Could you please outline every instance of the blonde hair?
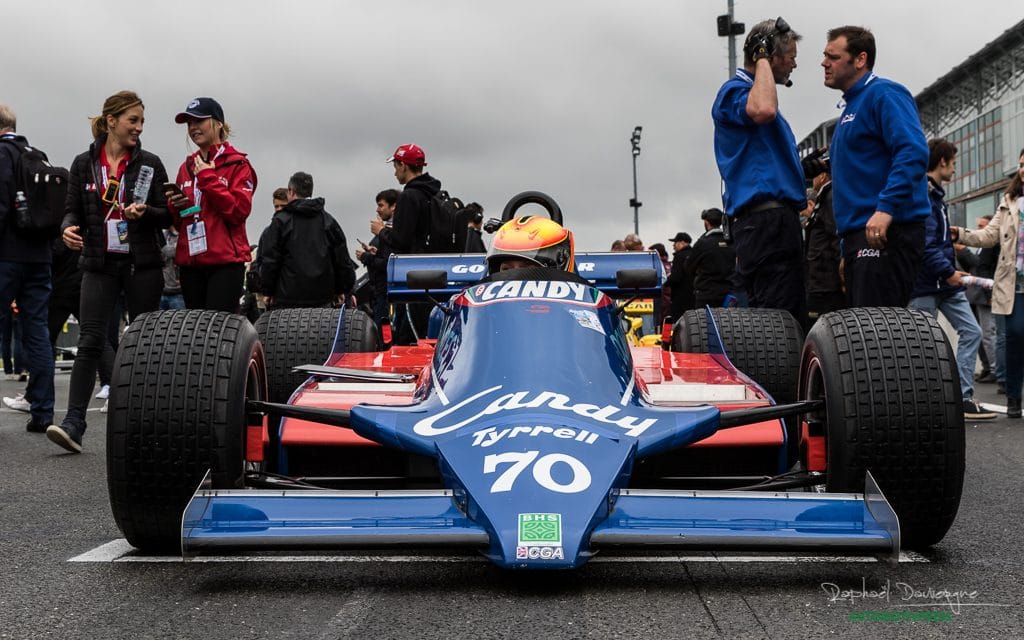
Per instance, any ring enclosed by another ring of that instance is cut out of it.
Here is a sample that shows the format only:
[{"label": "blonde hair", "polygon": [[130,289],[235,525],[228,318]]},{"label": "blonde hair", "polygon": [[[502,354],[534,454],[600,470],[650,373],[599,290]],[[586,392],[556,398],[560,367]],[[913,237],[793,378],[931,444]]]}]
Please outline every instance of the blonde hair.
[{"label": "blonde hair", "polygon": [[138,106],[145,108],[143,103],[137,94],[131,91],[119,91],[106,99],[104,103],[101,115],[90,117],[93,138],[97,139],[108,132],[107,117],[110,116],[116,118],[131,108]]},{"label": "blonde hair", "polygon": [[[211,117],[212,122],[220,123],[222,126],[218,142],[223,142],[227,140],[231,134],[231,128],[226,122],[222,122]],[[192,140],[188,133],[187,127],[185,133],[185,146],[187,152],[192,148]]]},{"label": "blonde hair", "polygon": [[0,130],[9,129],[12,131],[16,131],[16,116],[12,109],[7,104],[0,104]]}]

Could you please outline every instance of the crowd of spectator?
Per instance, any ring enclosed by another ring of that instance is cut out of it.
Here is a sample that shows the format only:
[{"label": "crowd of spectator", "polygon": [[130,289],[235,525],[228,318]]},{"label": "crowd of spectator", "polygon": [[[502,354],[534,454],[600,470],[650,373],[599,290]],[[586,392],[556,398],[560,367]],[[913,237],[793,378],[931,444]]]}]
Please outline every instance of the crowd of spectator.
[{"label": "crowd of spectator", "polygon": [[[121,327],[142,313],[162,309],[244,310],[252,320],[265,309],[351,305],[358,266],[366,266],[366,304],[386,343],[415,344],[426,332],[430,303],[388,304],[386,268],[390,255],[429,252],[431,207],[443,184],[428,173],[424,149],[404,143],[387,159],[401,188],[377,192],[369,242],[359,241],[352,258],[344,231],[314,191],[313,176],[300,170],[271,195],[275,213],[255,246],[245,234],[258,177],[246,154],[234,147],[223,107],[212,97],[195,97],[175,118],[195,146],[170,179],[160,157],[141,147],[145,107],[137,94],[123,90],[108,97],[91,123],[91,144],[71,162],[59,239],[23,233],[14,223],[23,199],[16,177],[20,160],[29,147],[10,108],[0,104],[0,350],[6,379],[25,383],[24,393],[2,399],[5,405],[29,413],[26,431],[42,433],[69,452],[81,452],[88,410],[99,376],[101,398],[108,393],[113,357]],[[682,230],[673,237],[671,258],[663,242],[646,246],[635,232],[611,243],[611,251],[654,251],[666,275],[662,295],[654,299],[654,323],[676,320],[690,308],[742,304],[787,310],[806,331],[821,315],[849,306],[902,306],[945,316],[958,335],[957,357],[965,417],[975,420],[995,417],[974,400],[976,358],[983,363],[977,382],[994,383],[1007,397],[1009,417],[1020,418],[1024,364],[1024,236],[1020,228],[1024,158],[997,211],[969,229],[950,226],[943,189],[956,172],[956,147],[946,140],[925,140],[913,98],[904,86],[874,74],[875,39],[866,28],[843,26],[828,31],[822,63],[825,85],[843,93],[844,106],[828,148],[800,157],[792,130],[779,109],[778,86],[789,86],[801,37],[781,18],[756,23],[746,38],[742,68],[719,88],[712,107],[715,158],[723,181],[722,207],[702,210],[703,233],[695,240]],[[79,335],[63,419],[55,422],[54,349],[62,328],[71,315],[78,319]],[[459,251],[484,253],[483,207],[470,202],[458,218]]]}]

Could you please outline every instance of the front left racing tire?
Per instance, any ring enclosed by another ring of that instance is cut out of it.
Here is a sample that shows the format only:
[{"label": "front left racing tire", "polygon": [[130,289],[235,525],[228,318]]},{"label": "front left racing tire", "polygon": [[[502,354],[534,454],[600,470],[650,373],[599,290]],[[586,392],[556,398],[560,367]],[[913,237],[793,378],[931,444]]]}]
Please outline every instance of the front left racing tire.
[{"label": "front left racing tire", "polygon": [[269,402],[286,403],[298,386],[308,378],[308,374],[292,372],[295,365],[324,364],[335,351],[337,339],[340,352],[353,353],[379,351],[380,346],[377,328],[369,315],[359,309],[339,308],[287,308],[265,312],[254,325],[265,350],[269,385]]},{"label": "front left racing tire", "polygon": [[247,400],[266,399],[266,376],[262,348],[255,330],[246,318],[228,313],[197,310],[177,310],[142,314],[131,324],[121,339],[112,374],[107,422],[107,464],[110,501],[115,521],[130,544],[146,552],[181,552],[182,515],[186,505],[209,469],[214,489],[243,487]]},{"label": "front left racing tire", "polygon": [[825,400],[825,410],[806,416],[809,423],[824,424],[827,492],[864,492],[865,471],[869,470],[899,518],[902,545],[911,548],[927,547],[941,541],[954,521],[961,498],[965,466],[965,440],[963,410],[955,354],[936,319],[929,315],[904,308],[855,308],[822,315],[807,336],[801,360],[800,399]]},{"label": "front left racing tire", "polygon": [[[759,384],[779,404],[791,403],[796,400],[801,350],[803,338],[801,329],[792,314],[784,310],[760,308],[719,308],[710,309],[726,354],[735,367]],[[707,309],[687,310],[673,328],[672,350],[691,353],[709,353]],[[789,469],[799,460],[799,422],[793,417],[783,419],[786,433],[786,464]]]},{"label": "front left racing tire", "polygon": [[[736,368],[761,385],[779,404],[792,402],[796,399],[801,349],[803,338],[799,324],[788,311],[776,309],[750,308],[719,308],[710,309],[727,355]],[[693,309],[685,312],[673,328],[672,351],[692,353],[709,353],[707,309]]]}]

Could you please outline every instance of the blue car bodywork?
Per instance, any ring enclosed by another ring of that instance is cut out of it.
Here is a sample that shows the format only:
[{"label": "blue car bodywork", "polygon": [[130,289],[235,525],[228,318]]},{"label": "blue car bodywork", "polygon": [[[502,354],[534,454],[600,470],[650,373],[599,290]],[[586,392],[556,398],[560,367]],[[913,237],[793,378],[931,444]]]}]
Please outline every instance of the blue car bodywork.
[{"label": "blue car bodywork", "polygon": [[[618,287],[615,275],[624,269],[653,269],[662,276],[646,292],[659,290],[663,275],[656,254],[632,254],[583,254],[577,257],[578,277],[548,280],[480,280],[484,272],[480,256],[411,256],[392,260],[390,294],[394,300],[424,300],[424,292],[405,285],[410,272],[437,269],[447,272],[447,285],[426,294],[445,301],[428,379],[417,388],[412,404],[401,406],[361,404],[351,407],[351,430],[381,445],[435,459],[445,489],[384,491],[216,490],[201,486],[188,506],[183,520],[183,549],[187,554],[228,550],[393,547],[464,547],[477,549],[501,567],[520,569],[577,568],[602,549],[641,548],[740,550],[813,550],[894,555],[900,550],[897,517],[870,479],[863,495],[796,492],[648,490],[628,487],[637,461],[704,440],[719,431],[721,411],[716,405],[657,406],[647,399],[639,385],[613,296],[632,293]],[[720,345],[709,313],[710,343]],[[719,347],[716,357],[726,368],[731,366]]]}]

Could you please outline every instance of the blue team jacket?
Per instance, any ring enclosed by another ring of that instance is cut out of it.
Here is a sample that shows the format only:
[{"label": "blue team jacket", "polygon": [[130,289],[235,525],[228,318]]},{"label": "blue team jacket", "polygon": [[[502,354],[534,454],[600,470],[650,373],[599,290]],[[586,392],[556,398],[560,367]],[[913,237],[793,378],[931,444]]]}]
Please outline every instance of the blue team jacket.
[{"label": "blue team jacket", "polygon": [[913,97],[904,86],[868,73],[844,94],[845,108],[836,125],[830,148],[833,184],[834,212],[839,234],[864,228],[867,221],[875,211],[882,211],[893,216],[895,223],[923,220],[930,214],[926,176],[929,152]]},{"label": "blue team jacket", "polygon": [[724,183],[723,208],[730,217],[747,204],[770,200],[787,202],[800,210],[807,201],[803,174],[792,129],[779,111],[772,122],[759,126],[746,114],[746,102],[753,84],[753,77],[745,69],[737,69],[735,76],[723,84],[711,109],[715,126],[714,139],[714,152],[719,170]]}]

